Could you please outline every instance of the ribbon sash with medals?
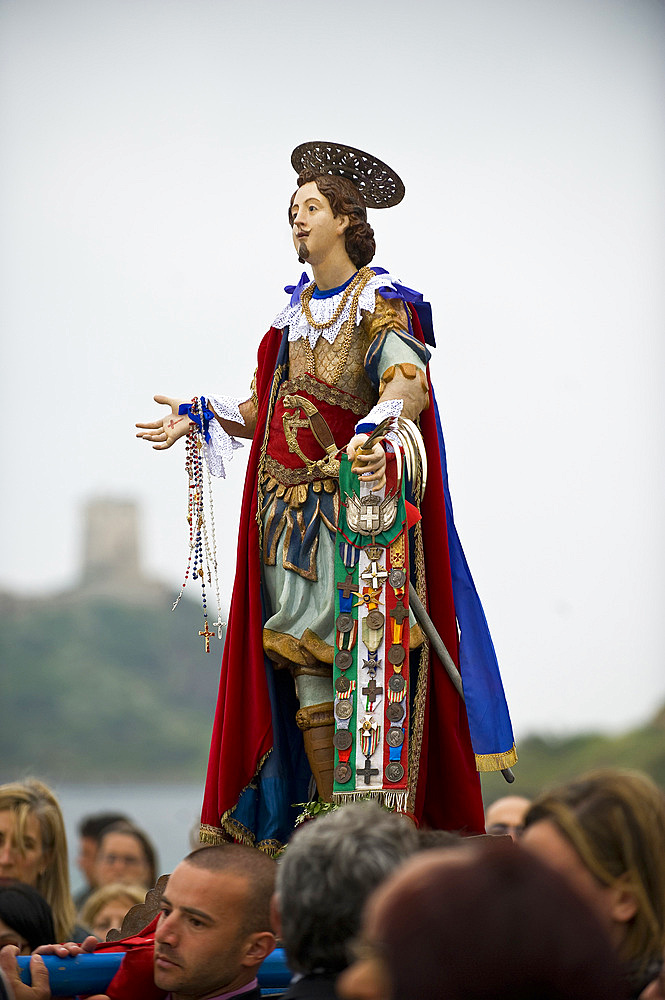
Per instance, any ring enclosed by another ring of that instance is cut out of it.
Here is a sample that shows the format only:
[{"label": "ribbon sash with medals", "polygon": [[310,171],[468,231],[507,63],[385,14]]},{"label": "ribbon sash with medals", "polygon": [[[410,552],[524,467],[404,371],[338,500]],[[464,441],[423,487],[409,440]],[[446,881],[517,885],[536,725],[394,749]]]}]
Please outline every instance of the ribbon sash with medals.
[{"label": "ribbon sash with medals", "polygon": [[408,783],[409,683],[408,541],[403,479],[398,480],[398,463],[389,460],[386,467],[386,486],[377,492],[351,472],[351,464],[345,455],[340,464],[340,506],[335,555],[336,615],[336,652],[333,669],[335,730],[334,800],[339,801],[366,796],[379,798],[398,809],[406,809]]}]

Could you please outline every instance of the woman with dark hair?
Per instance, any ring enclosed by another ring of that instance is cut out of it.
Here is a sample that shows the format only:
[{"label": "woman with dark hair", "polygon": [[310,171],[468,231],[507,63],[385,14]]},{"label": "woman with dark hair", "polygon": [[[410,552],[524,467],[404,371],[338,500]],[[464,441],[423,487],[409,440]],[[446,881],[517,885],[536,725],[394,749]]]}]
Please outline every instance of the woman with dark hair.
[{"label": "woman with dark hair", "polygon": [[620,964],[596,915],[551,868],[513,844],[487,840],[477,845],[425,852],[410,860],[372,896],[365,911],[358,960],[337,979],[337,991],[344,1000],[563,1000],[619,1000],[625,995]]},{"label": "woman with dark hair", "polygon": [[632,995],[637,997],[645,985],[658,977],[665,947],[665,795],[646,775],[625,770],[608,769],[591,773],[545,793],[535,800],[526,815],[522,845],[559,870],[596,911],[607,928],[620,958],[628,966]]},{"label": "woman with dark hair", "polygon": [[31,886],[13,879],[0,879],[0,948],[6,945],[14,945],[19,948],[19,954],[28,955],[39,946],[54,942],[55,936],[53,917],[50,906],[39,892]]}]

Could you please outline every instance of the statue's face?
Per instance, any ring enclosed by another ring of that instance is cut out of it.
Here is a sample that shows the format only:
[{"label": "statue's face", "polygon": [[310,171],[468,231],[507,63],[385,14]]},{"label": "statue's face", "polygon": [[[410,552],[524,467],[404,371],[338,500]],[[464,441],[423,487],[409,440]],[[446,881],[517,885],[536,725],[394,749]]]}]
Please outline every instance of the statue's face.
[{"label": "statue's face", "polygon": [[315,266],[321,263],[344,242],[344,235],[349,223],[348,216],[334,216],[327,198],[319,192],[315,180],[305,184],[297,190],[291,208],[292,232],[294,244],[299,256]]}]

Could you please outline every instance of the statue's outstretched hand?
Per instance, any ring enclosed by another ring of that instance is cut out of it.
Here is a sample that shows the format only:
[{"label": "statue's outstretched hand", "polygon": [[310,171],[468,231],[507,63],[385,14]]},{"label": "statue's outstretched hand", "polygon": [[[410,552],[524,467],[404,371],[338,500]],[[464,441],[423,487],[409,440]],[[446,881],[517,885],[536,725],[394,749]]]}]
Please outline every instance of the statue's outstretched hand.
[{"label": "statue's outstretched hand", "polygon": [[353,462],[353,469],[364,482],[375,483],[378,490],[385,485],[386,454],[381,442],[376,443],[367,454],[362,451],[363,444],[368,438],[368,434],[356,434],[348,444],[346,450],[348,458]]},{"label": "statue's outstretched hand", "polygon": [[191,422],[187,414],[180,415],[178,411],[180,405],[190,401],[155,394],[154,401],[171,407],[171,412],[159,420],[145,423],[136,423],[136,427],[141,429],[136,436],[153,443],[153,448],[157,450],[163,450],[171,447],[177,440],[188,432]]}]

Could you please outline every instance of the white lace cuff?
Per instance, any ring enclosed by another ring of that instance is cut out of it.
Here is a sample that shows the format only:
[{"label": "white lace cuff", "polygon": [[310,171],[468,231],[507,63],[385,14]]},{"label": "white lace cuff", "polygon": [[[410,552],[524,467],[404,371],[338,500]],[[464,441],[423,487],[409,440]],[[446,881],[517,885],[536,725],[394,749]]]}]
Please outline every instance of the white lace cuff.
[{"label": "white lace cuff", "polygon": [[[217,419],[212,419],[209,425],[210,441],[205,442],[205,456],[211,475],[218,477],[225,478],[225,470],[224,461],[229,462],[235,450],[243,447],[242,443],[225,431]],[[208,404],[221,417],[240,424],[244,426],[245,422],[239,409],[239,404],[245,400],[226,396],[206,396]]]},{"label": "white lace cuff", "polygon": [[400,398],[392,400],[385,400],[376,404],[369,413],[358,422],[356,426],[356,433],[360,433],[357,428],[372,423],[375,427],[389,416],[395,420],[400,416],[403,406],[403,402]]}]

